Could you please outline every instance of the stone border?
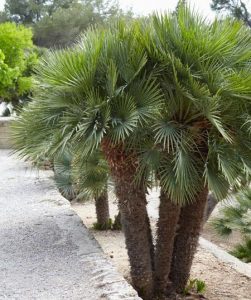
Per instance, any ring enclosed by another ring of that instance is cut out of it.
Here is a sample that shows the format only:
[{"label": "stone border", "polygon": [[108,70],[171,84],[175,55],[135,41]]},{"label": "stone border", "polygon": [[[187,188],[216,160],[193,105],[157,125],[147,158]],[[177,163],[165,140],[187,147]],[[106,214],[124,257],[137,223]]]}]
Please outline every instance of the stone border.
[{"label": "stone border", "polygon": [[224,250],[219,247],[211,242],[201,237],[200,236],[199,244],[200,246],[212,254],[218,259],[223,262],[229,265],[238,272],[250,278],[251,278],[251,266],[248,264],[241,261],[235,257],[231,255]]},{"label": "stone border", "polygon": [[[65,208],[65,214],[72,220],[72,224],[77,223],[78,227],[77,230],[72,230],[71,234],[78,243],[78,248],[79,256],[81,256],[81,262],[88,266],[92,271],[92,277],[91,281],[97,290],[98,291],[103,290],[100,300],[111,300],[142,300],[132,285],[129,284],[123,276],[115,267],[112,262],[103,251],[101,246],[94,236],[85,225],[80,217],[72,208],[70,202],[61,195],[53,182],[51,182],[54,188],[55,189],[46,194],[46,198],[53,199],[53,203]],[[44,173],[46,178],[47,178],[51,181],[50,177],[48,178],[49,171],[39,170],[39,174]],[[86,242],[89,238],[90,245],[86,252],[87,247]],[[83,240],[83,235],[86,235],[86,240]],[[64,229],[64,225],[62,223],[62,229]],[[97,248],[95,249],[90,251],[91,248]],[[52,199],[47,202],[51,203]]]},{"label": "stone border", "polygon": [[[78,249],[78,256],[81,256],[81,263],[82,263],[92,270],[92,275],[91,282],[99,292],[102,290],[102,294],[100,300],[141,300],[133,286],[128,283],[121,273],[119,273],[109,258],[103,251],[101,246],[95,238],[94,236],[85,225],[80,217],[73,209],[70,202],[60,194],[53,180],[52,182],[53,172],[51,171],[39,170],[38,178],[45,177],[51,185],[51,189],[46,192],[46,198],[50,199],[48,203],[56,205],[63,210],[66,216],[71,219],[72,223],[78,227],[72,228],[71,234],[73,239],[77,241]],[[61,227],[58,223],[60,229],[65,230],[64,226],[66,222],[62,221]],[[83,239],[84,235],[86,239]],[[83,300],[85,299],[83,294]]]},{"label": "stone border", "polygon": [[0,117],[0,149],[11,149],[12,147],[10,132],[10,122],[15,119],[12,117]]}]

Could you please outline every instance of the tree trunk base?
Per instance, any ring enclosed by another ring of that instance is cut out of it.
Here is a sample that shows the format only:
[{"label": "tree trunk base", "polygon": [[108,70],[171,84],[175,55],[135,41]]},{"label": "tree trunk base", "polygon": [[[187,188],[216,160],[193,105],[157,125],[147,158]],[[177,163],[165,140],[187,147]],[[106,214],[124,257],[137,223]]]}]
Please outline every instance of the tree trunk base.
[{"label": "tree trunk base", "polygon": [[114,222],[112,228],[114,230],[120,230],[122,229],[121,218],[121,213],[119,212],[115,217]]},{"label": "tree trunk base", "polygon": [[112,222],[110,218],[109,212],[109,208],[108,195],[107,191],[104,191],[100,196],[95,198],[95,206],[96,210],[97,222],[93,224],[94,229],[99,230],[106,230],[111,229],[112,225]]},{"label": "tree trunk base", "polygon": [[171,283],[169,279],[169,274],[171,266],[175,235],[176,235],[177,224],[179,219],[180,211],[180,206],[173,203],[166,193],[161,190],[160,196],[159,217],[157,225],[157,238],[155,254],[155,293],[159,298],[162,295],[167,295],[168,290],[170,290]]},{"label": "tree trunk base", "polygon": [[118,205],[121,216],[121,221],[125,238],[126,245],[130,262],[132,283],[139,295],[141,297],[145,300],[153,300],[153,281],[152,258],[151,249],[153,249],[153,245],[151,243],[151,229],[146,207],[147,202],[146,199],[145,187],[142,185],[135,185],[135,175],[137,172],[138,164],[138,160],[134,153],[127,153],[123,146],[113,145],[109,140],[104,140],[102,143],[102,149],[109,164],[115,185],[115,190],[118,200]]},{"label": "tree trunk base", "polygon": [[180,218],[179,218],[177,235],[175,239],[174,246],[172,262],[171,271],[169,277],[173,285],[174,290],[179,293],[183,292],[189,279],[193,258],[196,251],[201,228],[202,229],[205,206],[206,206],[208,190],[205,187],[204,190],[198,194],[196,201],[191,204],[184,206],[181,210]]}]

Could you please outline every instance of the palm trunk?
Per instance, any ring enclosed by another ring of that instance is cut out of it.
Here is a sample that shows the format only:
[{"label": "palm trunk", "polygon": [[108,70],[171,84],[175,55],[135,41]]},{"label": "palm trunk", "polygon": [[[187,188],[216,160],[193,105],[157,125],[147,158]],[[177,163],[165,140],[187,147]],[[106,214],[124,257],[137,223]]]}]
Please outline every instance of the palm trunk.
[{"label": "palm trunk", "polygon": [[[146,226],[148,230],[147,231],[148,238],[150,250],[151,264],[152,268],[152,272],[154,272],[155,267],[154,260],[155,250],[154,246],[153,239],[152,231],[150,221],[147,210],[146,212],[146,216],[145,225]],[[153,283],[154,285],[154,282]]]},{"label": "palm trunk", "polygon": [[180,206],[173,204],[167,194],[161,190],[160,196],[159,217],[157,225],[157,238],[155,254],[155,291],[156,295],[165,295],[170,287],[170,281],[168,278],[171,266],[173,250],[175,236],[180,213]]},{"label": "palm trunk", "polygon": [[131,269],[131,274],[133,285],[143,299],[152,299],[153,282],[152,275],[151,246],[149,236],[150,229],[146,221],[148,218],[146,208],[146,198],[144,189],[137,188],[133,185],[124,182],[120,179],[116,179],[116,192],[118,199],[123,229],[125,237]]},{"label": "palm trunk", "polygon": [[121,213],[119,212],[115,217],[113,225],[113,230],[121,230],[122,226],[121,221]]},{"label": "palm trunk", "polygon": [[110,228],[111,226],[110,221],[109,208],[108,195],[107,191],[104,191],[100,196],[95,198],[95,204],[97,220],[97,226],[95,226],[101,230],[105,230]]},{"label": "palm trunk", "polygon": [[144,186],[139,186],[135,184],[135,172],[136,174],[138,164],[134,154],[127,154],[122,147],[117,147],[113,146],[109,143],[104,143],[102,147],[110,166],[111,171],[115,184],[115,190],[118,200],[118,204],[121,215],[121,220],[123,229],[125,236],[125,240],[131,268],[131,276],[133,285],[141,297],[145,300],[152,300],[153,290],[153,277],[152,266],[151,249],[153,249],[149,235],[151,233],[150,224],[146,208],[146,196]]},{"label": "palm trunk", "polygon": [[207,198],[207,202],[204,213],[204,225],[207,222],[212,213],[218,202],[214,195],[211,193],[209,193]]},{"label": "palm trunk", "polygon": [[203,224],[203,220],[204,212],[207,201],[208,190],[205,187],[198,195],[196,201],[191,204],[184,206],[181,210],[178,226],[177,235],[175,239],[171,269],[169,277],[172,282],[174,289],[178,292],[183,292],[189,278],[193,259],[196,251],[199,237],[201,229]]}]

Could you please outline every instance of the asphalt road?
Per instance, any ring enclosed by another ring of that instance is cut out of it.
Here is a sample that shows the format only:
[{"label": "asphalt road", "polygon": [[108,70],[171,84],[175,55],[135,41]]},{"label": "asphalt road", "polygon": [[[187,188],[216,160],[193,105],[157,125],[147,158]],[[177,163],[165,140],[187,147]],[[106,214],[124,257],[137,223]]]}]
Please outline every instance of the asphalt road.
[{"label": "asphalt road", "polygon": [[49,171],[38,171],[31,168],[30,164],[21,161],[10,155],[10,151],[0,150],[0,299],[27,300],[34,299],[49,300],[74,299],[91,300],[105,299],[114,300],[124,299],[133,300],[140,299],[132,288],[114,268],[110,262],[104,255],[99,245],[83,224],[79,217],[74,213],[69,204],[57,191],[51,178],[53,174]]}]

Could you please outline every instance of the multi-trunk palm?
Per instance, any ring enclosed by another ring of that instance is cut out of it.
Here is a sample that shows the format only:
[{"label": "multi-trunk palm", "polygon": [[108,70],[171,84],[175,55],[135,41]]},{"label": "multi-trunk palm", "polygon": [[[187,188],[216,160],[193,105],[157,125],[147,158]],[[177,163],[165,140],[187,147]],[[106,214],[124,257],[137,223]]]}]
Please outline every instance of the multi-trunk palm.
[{"label": "multi-trunk palm", "polygon": [[[177,14],[150,18],[127,26],[121,23],[105,31],[89,31],[73,49],[49,54],[39,66],[36,78],[39,84],[34,101],[26,110],[43,111],[44,116],[35,125],[44,135],[50,153],[59,153],[69,144],[74,145],[87,157],[97,149],[103,153],[114,181],[131,267],[132,282],[143,299],[152,299],[153,294],[164,296],[173,291],[182,291],[188,279],[193,257],[196,249],[209,189],[220,199],[225,197],[231,185],[236,182],[241,171],[249,172],[251,164],[250,145],[251,75],[250,70],[250,32],[237,23],[219,21],[209,24],[185,8],[180,8]],[[154,248],[146,205],[146,191],[149,183],[153,178],[161,187],[157,240]],[[25,153],[30,151],[29,144],[18,148]],[[24,111],[20,122],[26,117]],[[82,162],[81,155],[77,163]]]},{"label": "multi-trunk palm", "polygon": [[[153,126],[155,144],[162,144],[162,162],[159,173],[161,186],[163,191],[160,200],[167,208],[170,200],[178,204],[188,203],[180,208],[180,205],[169,207],[163,217],[167,227],[171,220],[178,223],[173,228],[172,235],[167,235],[161,224],[158,229],[158,239],[162,242],[155,258],[159,266],[164,266],[155,272],[159,283],[170,270],[169,277],[176,291],[182,291],[188,279],[192,261],[197,245],[200,230],[203,223],[203,216],[209,189],[220,199],[224,198],[228,192],[229,186],[233,186],[238,180],[242,171],[250,171],[250,98],[251,86],[250,59],[251,55],[250,48],[251,35],[249,31],[240,24],[229,21],[216,21],[209,24],[185,8],[181,8],[175,16],[155,16],[151,25],[143,26],[144,37],[143,42],[147,49],[147,53],[153,65],[162,66],[160,83],[166,97],[161,116]],[[165,249],[171,249],[170,243],[173,243],[171,269],[165,263],[170,254],[162,255],[164,239],[169,246]],[[165,192],[168,197],[164,197]]]}]

